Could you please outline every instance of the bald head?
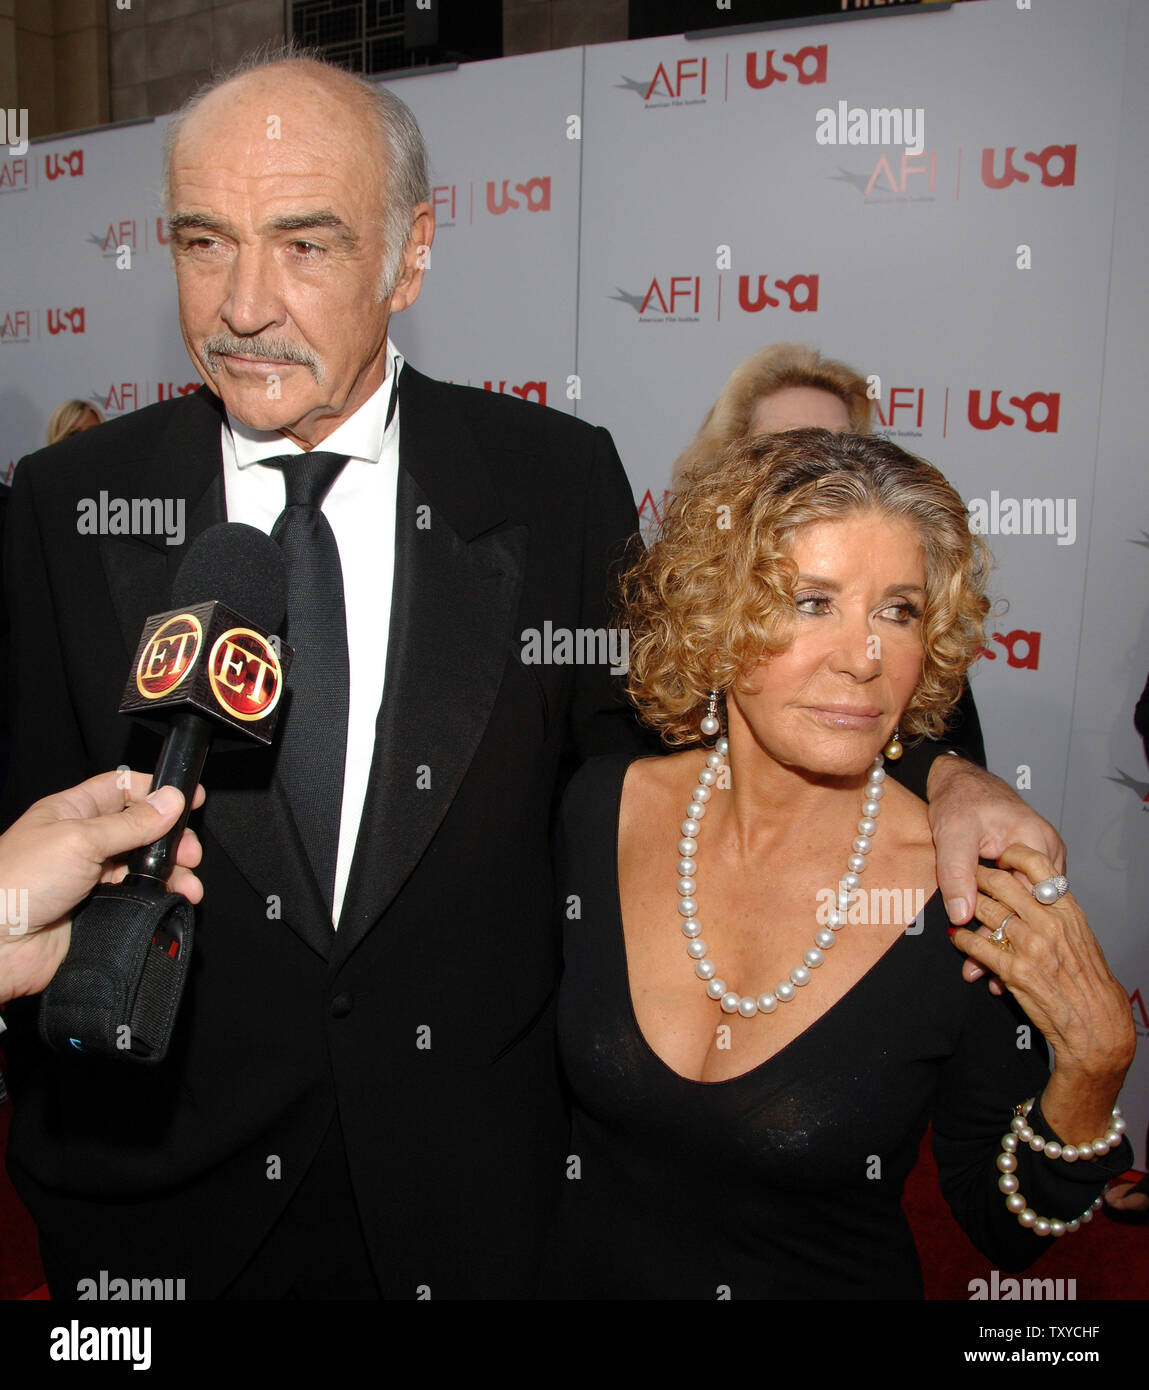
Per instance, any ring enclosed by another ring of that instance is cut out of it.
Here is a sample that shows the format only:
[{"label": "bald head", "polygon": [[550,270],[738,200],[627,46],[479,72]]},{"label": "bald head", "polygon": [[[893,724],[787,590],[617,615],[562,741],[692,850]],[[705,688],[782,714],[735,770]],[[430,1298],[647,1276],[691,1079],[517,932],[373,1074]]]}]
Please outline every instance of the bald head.
[{"label": "bald head", "polygon": [[290,139],[285,130],[287,114],[300,115],[300,103],[316,103],[340,125],[358,127],[372,150],[370,176],[383,226],[386,257],[382,291],[391,292],[415,206],[430,199],[430,183],[426,148],[416,120],[404,102],[387,89],[310,56],[300,56],[288,46],[284,56],[250,55],[232,70],[199,90],[173,114],[165,130],[163,202],[165,216],[172,212],[171,171],[176,148],[202,108],[228,123],[245,110],[252,119],[252,137]]},{"label": "bald head", "polygon": [[180,319],[185,342],[205,381],[237,420],[257,430],[277,429],[312,447],[365,403],[384,381],[388,316],[415,301],[435,228],[426,197],[426,163],[418,127],[401,102],[334,68],[303,58],[253,66],[200,93],[175,119],[169,134],[168,227],[180,296]]}]

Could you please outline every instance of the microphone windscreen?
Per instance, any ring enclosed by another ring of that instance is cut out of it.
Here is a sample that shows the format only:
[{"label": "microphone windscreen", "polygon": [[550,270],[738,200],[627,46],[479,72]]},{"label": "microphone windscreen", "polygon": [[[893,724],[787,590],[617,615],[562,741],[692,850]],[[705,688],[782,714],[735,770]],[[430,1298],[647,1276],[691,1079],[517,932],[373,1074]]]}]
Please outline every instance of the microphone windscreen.
[{"label": "microphone windscreen", "polygon": [[173,582],[171,607],[186,608],[212,600],[225,604],[266,634],[281,632],[284,624],[287,602],[286,566],[282,549],[263,532],[244,523],[227,522],[214,525],[200,534],[190,545]]}]

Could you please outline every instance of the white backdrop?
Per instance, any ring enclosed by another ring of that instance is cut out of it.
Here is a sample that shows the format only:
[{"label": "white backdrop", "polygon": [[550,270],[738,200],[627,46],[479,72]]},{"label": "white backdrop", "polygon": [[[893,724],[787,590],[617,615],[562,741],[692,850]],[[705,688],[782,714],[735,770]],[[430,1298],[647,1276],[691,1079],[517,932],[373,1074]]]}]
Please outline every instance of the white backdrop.
[{"label": "white backdrop", "polygon": [[[943,13],[693,41],[665,38],[505,59],[395,83],[422,123],[431,149],[439,230],[421,300],[393,326],[397,344],[422,371],[568,409],[612,429],[646,524],[658,519],[673,462],[735,363],[766,342],[805,341],[880,378],[883,427],[943,469],[967,499],[1037,498],[1076,504],[1074,536],[992,534],[998,594],[1009,603],[972,675],[992,765],[1064,831],[1075,888],[1132,999],[1141,1038],[1149,1036],[1147,914],[1132,868],[1145,858],[1149,772],[1131,717],[1149,667],[1149,505],[1141,424],[1146,352],[1149,100],[1141,77],[1149,60],[1149,7],[1126,0],[1041,0],[1026,12],[1012,0],[987,0]],[[158,201],[162,121],[43,142],[0,161],[0,369],[1,471],[41,442],[49,411],[65,396],[91,397],[112,415],[199,385],[180,340]],[[818,144],[819,110],[847,107],[922,108],[925,136],[920,156],[893,145]],[[1125,1105],[1143,1165],[1149,1065],[1139,1058],[1126,1089]]]}]

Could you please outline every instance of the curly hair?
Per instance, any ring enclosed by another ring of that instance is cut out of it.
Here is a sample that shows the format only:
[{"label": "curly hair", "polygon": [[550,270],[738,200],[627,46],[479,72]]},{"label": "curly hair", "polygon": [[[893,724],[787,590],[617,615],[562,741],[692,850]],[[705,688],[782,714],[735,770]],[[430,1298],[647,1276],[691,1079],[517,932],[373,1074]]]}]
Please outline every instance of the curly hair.
[{"label": "curly hair", "polygon": [[965,505],[938,469],[883,438],[807,428],[736,443],[673,498],[656,541],[620,578],[622,621],[630,631],[628,692],[645,720],[672,746],[699,742],[698,721],[710,690],[724,691],[789,644],[793,629],[796,568],[790,556],[795,535],[802,527],[868,510],[910,521],[925,552],[926,594],[921,627],[923,662],[918,684],[900,723],[904,734],[938,736],[960,695],[965,675],[981,643],[989,603],[984,590],[992,560],[986,545],[969,530]]},{"label": "curly hair", "polygon": [[824,391],[840,399],[847,411],[853,432],[869,433],[873,402],[868,398],[866,379],[846,363],[822,357],[818,350],[802,344],[780,342],[763,347],[739,364],[731,373],[694,438],[677,458],[672,471],[672,488],[683,486],[692,478],[707,470],[724,450],[750,434],[752,415],[759,400],[787,388],[800,387]]}]

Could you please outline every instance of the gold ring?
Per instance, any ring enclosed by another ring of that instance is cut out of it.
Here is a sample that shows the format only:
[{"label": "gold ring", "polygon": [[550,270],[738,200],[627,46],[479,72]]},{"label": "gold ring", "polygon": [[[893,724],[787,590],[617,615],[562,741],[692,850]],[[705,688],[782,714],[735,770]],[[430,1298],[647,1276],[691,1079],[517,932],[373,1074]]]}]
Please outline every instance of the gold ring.
[{"label": "gold ring", "polygon": [[1005,933],[1005,927],[1010,919],[1019,915],[1015,912],[1010,911],[996,929],[990,933],[989,939],[995,943],[1001,949],[1008,952],[1012,952],[1014,948],[1011,940]]}]

